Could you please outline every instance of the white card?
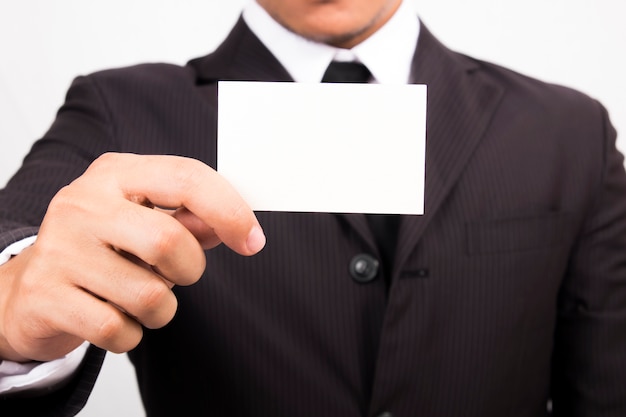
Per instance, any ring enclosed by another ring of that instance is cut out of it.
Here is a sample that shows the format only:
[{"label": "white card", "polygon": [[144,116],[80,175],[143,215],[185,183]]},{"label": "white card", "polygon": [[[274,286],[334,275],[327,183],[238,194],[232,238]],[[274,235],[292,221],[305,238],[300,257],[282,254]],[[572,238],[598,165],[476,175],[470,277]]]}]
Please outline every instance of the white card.
[{"label": "white card", "polygon": [[426,85],[328,84],[273,82],[228,82],[218,84],[218,139],[217,170],[230,182],[255,211],[324,212],[350,213],[423,214],[424,200],[426,118]]}]

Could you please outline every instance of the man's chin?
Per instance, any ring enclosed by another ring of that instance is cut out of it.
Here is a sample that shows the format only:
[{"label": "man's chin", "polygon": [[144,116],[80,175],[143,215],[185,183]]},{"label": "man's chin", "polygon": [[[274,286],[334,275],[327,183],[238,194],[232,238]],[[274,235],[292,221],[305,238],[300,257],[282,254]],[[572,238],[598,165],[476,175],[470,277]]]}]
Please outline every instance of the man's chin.
[{"label": "man's chin", "polygon": [[[286,28],[297,34],[312,41],[348,49],[358,44],[366,38],[367,27],[351,30],[345,30],[345,26],[336,26],[325,24],[327,25],[308,25],[307,27],[296,30],[290,28]],[[343,31],[337,31],[336,27],[343,27]]]}]

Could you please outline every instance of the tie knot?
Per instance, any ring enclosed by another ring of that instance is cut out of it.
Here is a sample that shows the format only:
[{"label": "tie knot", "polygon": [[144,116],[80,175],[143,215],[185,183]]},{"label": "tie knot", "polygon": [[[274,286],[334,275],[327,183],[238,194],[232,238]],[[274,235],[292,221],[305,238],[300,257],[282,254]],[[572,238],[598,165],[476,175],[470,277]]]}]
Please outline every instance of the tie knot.
[{"label": "tie knot", "polygon": [[322,82],[331,83],[366,83],[371,79],[371,74],[367,67],[361,63],[355,62],[346,62],[332,61],[328,67],[323,77]]}]

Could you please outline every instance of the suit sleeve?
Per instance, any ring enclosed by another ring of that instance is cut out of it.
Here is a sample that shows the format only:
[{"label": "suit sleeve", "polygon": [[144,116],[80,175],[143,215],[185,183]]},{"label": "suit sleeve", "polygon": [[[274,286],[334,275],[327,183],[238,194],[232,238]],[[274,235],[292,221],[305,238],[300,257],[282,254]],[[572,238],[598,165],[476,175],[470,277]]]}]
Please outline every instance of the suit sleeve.
[{"label": "suit sleeve", "polygon": [[9,181],[4,189],[0,191],[0,248],[4,248],[14,242],[36,233],[52,197],[63,187],[82,174],[92,161],[103,153],[115,149],[113,129],[105,103],[101,98],[95,83],[90,77],[80,77],[75,80],[69,90],[64,104],[60,109],[54,122],[44,137],[34,144],[19,170]]},{"label": "suit sleeve", "polygon": [[[80,77],[75,80],[69,90],[66,99],[49,131],[35,143],[18,171],[0,192],[0,250],[19,240],[36,234],[52,197],[63,187],[82,174],[92,161],[104,152],[115,150],[113,129],[107,108],[99,93],[97,86],[91,77]],[[61,388],[57,387],[49,392],[36,392],[36,398],[16,396],[0,397],[0,415],[41,416],[73,416],[84,406],[94,384],[104,357],[103,350],[91,347],[84,362],[74,378]]]},{"label": "suit sleeve", "polygon": [[609,123],[606,111],[601,109],[604,147],[601,178],[594,200],[590,207],[569,263],[568,273],[563,282],[558,301],[558,312],[553,359],[552,386],[553,416],[574,417],[626,416],[626,177],[622,156],[615,146],[616,132]]},{"label": "suit sleeve", "polygon": [[0,396],[0,414],[4,416],[39,417],[71,417],[79,413],[85,405],[94,386],[105,356],[105,351],[91,345],[88,350],[85,358],[75,376],[61,386],[52,387],[49,391],[40,391],[32,392],[28,391],[6,396]]}]

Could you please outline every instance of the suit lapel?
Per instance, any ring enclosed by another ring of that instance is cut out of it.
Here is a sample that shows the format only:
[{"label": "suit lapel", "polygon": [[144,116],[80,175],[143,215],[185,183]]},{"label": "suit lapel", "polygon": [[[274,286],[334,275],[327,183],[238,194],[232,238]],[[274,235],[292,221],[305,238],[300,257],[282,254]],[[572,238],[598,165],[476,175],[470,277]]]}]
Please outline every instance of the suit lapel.
[{"label": "suit lapel", "polygon": [[252,33],[241,17],[240,17],[228,36],[222,44],[210,55],[189,61],[189,65],[196,70],[198,84],[204,84],[224,80],[251,81],[293,81],[292,77],[257,37]]},{"label": "suit lapel", "polygon": [[422,25],[412,71],[412,82],[428,85],[425,202],[425,214],[421,216],[403,216],[400,228],[395,262],[396,270],[400,270],[427,227],[459,178],[484,134],[502,97],[503,92],[500,87],[483,76],[477,63],[446,48]]},{"label": "suit lapel", "polygon": [[[411,82],[428,85],[425,203],[425,214],[421,216],[403,216],[400,225],[393,271],[400,271],[430,222],[436,215],[439,208],[458,180],[485,132],[499,103],[503,93],[500,87],[483,76],[477,63],[446,48],[422,24],[416,53],[413,60]],[[375,247],[375,242],[365,217],[357,214],[342,215],[371,247]]]}]

